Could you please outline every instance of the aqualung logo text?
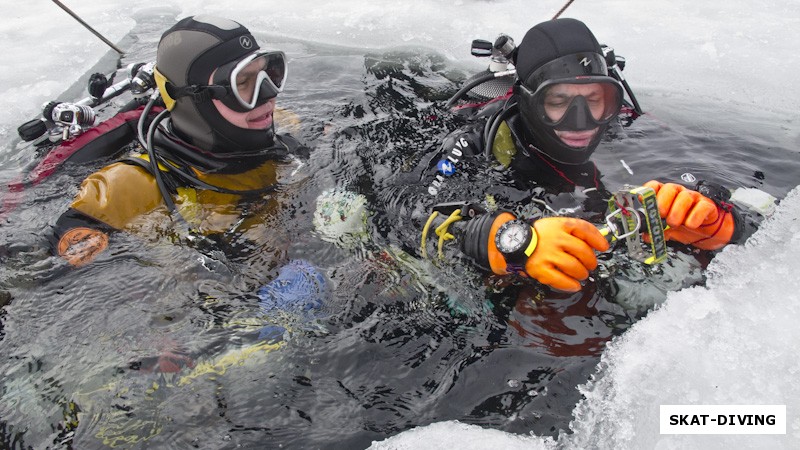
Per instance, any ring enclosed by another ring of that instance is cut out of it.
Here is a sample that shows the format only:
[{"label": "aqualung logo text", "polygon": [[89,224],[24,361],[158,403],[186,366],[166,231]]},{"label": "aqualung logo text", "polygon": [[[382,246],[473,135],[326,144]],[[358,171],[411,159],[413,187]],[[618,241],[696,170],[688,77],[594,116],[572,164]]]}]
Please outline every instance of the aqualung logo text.
[{"label": "aqualung logo text", "polygon": [[465,138],[461,137],[455,143],[449,152],[446,158],[438,162],[437,167],[437,172],[435,179],[433,180],[428,188],[428,193],[433,196],[437,195],[446,177],[452,176],[456,171],[456,166],[463,156],[465,148],[469,146],[469,142]]},{"label": "aqualung logo text", "polygon": [[786,434],[786,405],[661,405],[660,410],[660,434]]},{"label": "aqualung logo text", "polygon": [[243,36],[239,38],[239,42],[241,46],[245,49],[249,49],[253,46],[253,42],[251,38],[248,36]]}]

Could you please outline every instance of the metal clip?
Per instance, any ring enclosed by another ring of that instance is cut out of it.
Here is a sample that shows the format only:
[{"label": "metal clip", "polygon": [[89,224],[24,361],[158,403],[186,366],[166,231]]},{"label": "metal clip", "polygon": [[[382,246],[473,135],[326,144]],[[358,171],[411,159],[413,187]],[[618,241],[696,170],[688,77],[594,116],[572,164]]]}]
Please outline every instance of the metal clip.
[{"label": "metal clip", "polygon": [[[611,242],[618,240],[625,240],[628,252],[631,257],[646,264],[655,264],[664,260],[667,256],[664,232],[664,225],[660,217],[655,193],[653,189],[646,187],[636,187],[626,185],[612,196],[608,203],[610,212],[606,216],[606,228],[600,230]],[[650,237],[650,245],[643,243],[641,237],[642,232],[647,232]]]},{"label": "metal clip", "polygon": [[464,220],[468,220],[478,216],[487,212],[484,208],[477,203],[469,203],[461,201],[441,203],[433,206],[432,211],[445,215],[450,215],[457,210],[461,210],[460,214]]}]

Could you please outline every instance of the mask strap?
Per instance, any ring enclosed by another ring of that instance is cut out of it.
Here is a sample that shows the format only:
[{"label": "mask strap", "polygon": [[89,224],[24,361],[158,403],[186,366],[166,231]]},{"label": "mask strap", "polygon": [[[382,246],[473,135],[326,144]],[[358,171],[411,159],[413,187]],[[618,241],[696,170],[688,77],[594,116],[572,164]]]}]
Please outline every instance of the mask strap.
[{"label": "mask strap", "polygon": [[171,98],[176,99],[183,97],[192,97],[192,100],[196,103],[206,102],[212,99],[220,99],[227,95],[228,91],[228,87],[217,85],[205,85],[207,86],[191,85],[178,88],[169,82],[165,84],[165,88]]}]

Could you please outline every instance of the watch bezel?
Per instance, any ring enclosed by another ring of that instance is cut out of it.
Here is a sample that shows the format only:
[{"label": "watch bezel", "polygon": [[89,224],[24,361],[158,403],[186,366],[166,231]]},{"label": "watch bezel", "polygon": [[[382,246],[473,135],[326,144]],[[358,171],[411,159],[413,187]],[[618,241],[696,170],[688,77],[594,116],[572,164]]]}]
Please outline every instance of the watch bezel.
[{"label": "watch bezel", "polygon": [[[506,259],[508,263],[523,264],[527,259],[527,255],[525,255],[525,251],[530,244],[533,231],[530,224],[525,221],[519,219],[515,219],[502,224],[495,235],[495,246]],[[501,243],[503,234],[507,232],[511,227],[522,226],[526,234],[525,239],[520,243],[519,247],[511,250],[507,249],[504,249]]]}]

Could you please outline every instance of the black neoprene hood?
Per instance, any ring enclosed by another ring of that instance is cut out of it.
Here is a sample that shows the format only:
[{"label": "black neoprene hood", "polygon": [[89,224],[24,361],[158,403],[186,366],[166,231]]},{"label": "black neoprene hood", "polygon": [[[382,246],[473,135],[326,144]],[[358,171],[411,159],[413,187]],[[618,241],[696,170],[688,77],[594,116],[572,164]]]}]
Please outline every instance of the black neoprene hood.
[{"label": "black neoprene hood", "polygon": [[[515,65],[518,77],[524,83],[533,91],[538,87],[533,79],[529,79],[536,70],[564,56],[578,54],[594,54],[602,57],[602,50],[596,38],[584,23],[574,19],[566,18],[553,20],[541,23],[533,27],[526,33],[517,50]],[[607,75],[607,70],[603,62],[602,66],[593,63],[583,75]]]},{"label": "black neoprene hood", "polygon": [[605,133],[608,123],[601,125],[591,142],[587,146],[578,148],[567,145],[557,136],[553,127],[543,122],[534,105],[533,94],[543,82],[553,80],[563,80],[567,82],[583,77],[600,77],[611,84],[617,82],[609,77],[601,46],[585,24],[575,19],[566,18],[547,21],[534,26],[526,34],[518,47],[515,59],[515,65],[520,85],[515,88],[518,99],[520,115],[527,131],[533,136],[532,148],[554,161],[564,164],[582,164],[588,161]]}]

